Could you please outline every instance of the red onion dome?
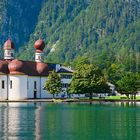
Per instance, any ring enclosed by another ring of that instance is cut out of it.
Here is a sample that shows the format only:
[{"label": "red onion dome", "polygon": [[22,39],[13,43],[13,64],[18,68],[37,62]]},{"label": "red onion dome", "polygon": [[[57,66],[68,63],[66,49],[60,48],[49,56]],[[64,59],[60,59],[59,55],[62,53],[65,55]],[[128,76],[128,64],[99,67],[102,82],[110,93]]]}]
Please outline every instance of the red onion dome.
[{"label": "red onion dome", "polygon": [[23,62],[19,60],[15,59],[16,60],[12,60],[9,64],[8,66],[10,73],[22,73],[23,67]]},{"label": "red onion dome", "polygon": [[4,44],[4,50],[11,50],[15,48],[14,45],[14,43],[10,40],[12,39],[8,39]]},{"label": "red onion dome", "polygon": [[36,50],[37,51],[43,51],[44,47],[45,49],[45,44],[43,40],[41,39],[39,39],[35,42],[34,47]]},{"label": "red onion dome", "polygon": [[36,69],[39,74],[44,75],[48,75],[49,71],[48,65],[44,63],[40,62],[38,62],[36,66]]},{"label": "red onion dome", "polygon": [[8,63],[5,61],[0,60],[0,73],[8,73]]}]

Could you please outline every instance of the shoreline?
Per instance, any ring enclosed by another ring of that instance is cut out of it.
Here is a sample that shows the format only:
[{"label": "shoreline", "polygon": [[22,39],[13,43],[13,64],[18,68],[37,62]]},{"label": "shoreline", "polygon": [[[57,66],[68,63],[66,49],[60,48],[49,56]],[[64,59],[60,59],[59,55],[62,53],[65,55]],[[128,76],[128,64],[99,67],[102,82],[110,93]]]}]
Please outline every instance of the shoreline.
[{"label": "shoreline", "polygon": [[6,103],[10,102],[11,103],[15,103],[19,102],[24,103],[29,102],[27,103],[32,102],[41,102],[56,103],[73,103],[71,102],[75,103],[79,103],[81,102],[85,103],[83,102],[87,103],[90,102],[88,103],[95,102],[140,102],[140,99],[133,100],[123,99],[91,99],[93,100],[87,99],[28,99],[24,100],[0,100],[0,103]]}]

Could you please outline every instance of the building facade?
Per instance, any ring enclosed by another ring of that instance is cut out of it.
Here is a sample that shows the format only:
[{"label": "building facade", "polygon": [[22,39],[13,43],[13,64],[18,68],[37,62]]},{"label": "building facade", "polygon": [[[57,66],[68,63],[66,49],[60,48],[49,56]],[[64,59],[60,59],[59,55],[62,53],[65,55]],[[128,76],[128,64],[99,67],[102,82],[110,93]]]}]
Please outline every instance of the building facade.
[{"label": "building facade", "polygon": [[44,88],[45,81],[46,81],[48,76],[53,70],[57,72],[60,75],[62,83],[63,92],[56,95],[55,96],[59,98],[62,97],[66,96],[66,90],[71,81],[72,77],[73,71],[70,67],[66,67],[59,64],[55,64],[45,63],[41,60],[43,60],[43,49],[45,48],[45,44],[42,39],[37,40],[34,45],[35,51],[35,61],[27,61],[19,60],[14,58],[14,46],[13,42],[9,39],[5,42],[4,47],[4,57],[0,62],[0,100],[22,100],[26,99],[45,98],[52,98],[53,96],[47,92]]}]

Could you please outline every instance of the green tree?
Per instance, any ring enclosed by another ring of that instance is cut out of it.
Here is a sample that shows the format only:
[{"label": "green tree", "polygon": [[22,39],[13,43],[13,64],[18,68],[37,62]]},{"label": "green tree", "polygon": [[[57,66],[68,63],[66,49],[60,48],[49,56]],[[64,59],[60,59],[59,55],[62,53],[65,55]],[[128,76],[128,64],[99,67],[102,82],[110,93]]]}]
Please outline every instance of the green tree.
[{"label": "green tree", "polygon": [[[34,52],[34,47],[32,47],[36,39],[40,37],[44,38],[44,40],[47,46],[44,50],[44,60],[47,60],[47,62],[58,63],[70,63],[75,60],[72,65],[75,69],[79,64],[86,63],[88,61],[99,66],[103,69],[108,69],[110,65],[114,63],[123,67],[125,71],[138,72],[140,71],[140,65],[139,61],[140,55],[140,41],[139,37],[140,27],[140,17],[139,11],[140,3],[138,0],[134,0],[130,2],[121,0],[81,0],[60,0],[54,1],[50,0],[46,0],[43,4],[39,14],[38,21],[37,23],[28,24],[31,25],[36,25],[34,31],[31,35],[28,43],[26,38],[24,35],[29,36],[29,35],[26,31],[23,35],[21,30],[16,34],[20,34],[23,39],[22,40],[16,39],[20,44],[28,44],[22,47],[18,53],[18,57],[21,59],[30,60],[34,59],[33,55],[29,55]],[[4,25],[8,25],[10,21],[6,24],[3,23],[3,16],[5,16],[6,7],[4,3],[0,2],[4,6],[0,6],[1,17],[0,20],[0,31],[7,32],[7,26],[1,26]],[[16,24],[11,24],[15,27],[9,27],[15,30],[10,31],[11,37],[15,37],[14,33],[17,26],[17,22]],[[11,13],[11,18],[13,22],[15,18],[15,14]],[[26,2],[20,2],[24,7]],[[0,38],[1,44],[5,38]],[[36,9],[40,9],[38,5]],[[85,57],[89,58],[86,61]],[[21,45],[16,45],[17,41],[15,46],[21,46]],[[27,7],[27,11],[29,10]],[[25,42],[21,41],[25,40]],[[17,19],[20,20],[20,18]]]},{"label": "green tree", "polygon": [[75,72],[71,83],[70,82],[70,86],[68,90],[69,93],[80,94],[90,94],[90,99],[92,99],[92,94],[95,93],[103,93],[110,92],[110,89],[108,85],[107,86],[107,82],[101,70],[97,66],[89,64],[85,64],[80,67],[82,68],[80,68]]},{"label": "green tree", "polygon": [[54,95],[60,93],[62,90],[61,84],[61,80],[58,74],[54,71],[52,71],[52,72],[48,77],[48,79],[45,83],[45,87],[44,88],[51,94],[53,94],[53,97],[54,99]]},{"label": "green tree", "polygon": [[129,99],[130,94],[131,95],[131,99],[135,99],[136,98],[136,94],[139,88],[138,76],[134,73],[125,73],[120,80],[117,81],[116,84],[117,91],[121,93],[121,94],[125,94]]},{"label": "green tree", "polygon": [[89,57],[87,56],[79,56],[72,62],[72,66],[77,69],[78,69],[82,66],[80,65],[89,64],[90,64],[89,59]]},{"label": "green tree", "polygon": [[109,82],[110,82],[115,85],[116,85],[116,82],[121,79],[122,75],[124,74],[124,70],[119,66],[121,65],[115,64],[113,63],[109,68],[107,71],[107,74]]}]

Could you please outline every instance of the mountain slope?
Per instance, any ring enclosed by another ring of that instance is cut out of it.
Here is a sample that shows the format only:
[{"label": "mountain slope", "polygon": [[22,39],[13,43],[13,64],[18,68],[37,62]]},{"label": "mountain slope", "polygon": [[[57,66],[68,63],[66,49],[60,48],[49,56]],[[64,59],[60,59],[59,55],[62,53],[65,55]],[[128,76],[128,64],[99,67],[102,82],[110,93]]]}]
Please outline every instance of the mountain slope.
[{"label": "mountain slope", "polygon": [[34,31],[36,23],[38,19],[38,15],[41,9],[43,2],[43,0],[30,0],[32,1],[26,0],[1,0],[0,3],[0,14],[1,12],[0,19],[0,33],[1,31],[0,39],[0,43],[2,46],[4,42],[10,37],[14,42],[17,49],[21,46],[25,44],[29,40],[30,34]]},{"label": "mountain slope", "polygon": [[19,0],[2,0],[0,3],[0,29],[1,33],[0,40],[1,45],[9,37],[11,37],[15,43],[18,52],[15,54],[21,59],[30,60],[34,60],[34,47],[33,47],[35,40],[41,37],[45,40],[46,46],[45,53],[44,51],[45,56],[44,60],[50,62],[70,63],[80,57],[88,57],[89,61],[98,65],[103,68],[108,68],[112,63],[116,63],[120,65],[127,70],[139,71],[140,67],[139,59],[140,55],[140,43],[139,39],[140,25],[140,1],[138,0],[94,0],[34,0],[30,1],[26,0],[23,1]]},{"label": "mountain slope", "polygon": [[[28,49],[24,50],[25,47],[23,48],[24,52],[23,51],[19,58],[26,59],[33,59],[34,57],[29,54],[34,52],[33,46],[34,42],[34,41],[40,37],[44,38],[45,41],[50,45],[51,45],[57,41],[63,34],[64,33],[67,26],[72,23],[76,16],[77,17],[82,10],[86,9],[90,2],[90,0],[77,0],[79,1],[72,0],[66,1],[68,0],[60,0],[54,1],[50,0],[46,0],[40,13],[38,22],[35,30],[33,34],[31,35],[29,43],[26,47]],[[50,50],[46,50],[46,54],[48,54],[48,51]],[[26,57],[25,55],[26,53]]]},{"label": "mountain slope", "polygon": [[[44,38],[47,44],[47,48],[45,51],[45,60],[53,62],[70,62],[76,58],[77,56],[81,56],[85,55],[90,56],[90,62],[97,63],[101,66],[106,68],[107,64],[103,64],[105,60],[109,59],[109,63],[113,63],[118,62],[118,58],[120,51],[126,45],[127,39],[130,44],[135,41],[135,49],[139,54],[139,45],[137,37],[135,32],[135,26],[139,26],[140,12],[140,2],[136,0],[131,1],[125,0],[124,1],[120,0],[108,0],[104,1],[100,0],[83,0],[73,1],[75,0],[63,1],[59,0],[54,2],[50,0],[47,0],[44,5],[40,13],[39,20],[37,24],[36,28],[34,32],[31,36],[30,40],[26,48],[20,56],[20,58],[25,59],[33,59],[33,56],[30,55],[31,52],[34,53],[33,44],[34,41],[41,36]],[[129,46],[125,52],[133,51],[134,46]],[[134,30],[133,34],[134,38],[129,37],[131,30]],[[111,52],[116,54],[112,57]],[[140,32],[139,27],[136,27],[139,30],[136,32]]]}]

